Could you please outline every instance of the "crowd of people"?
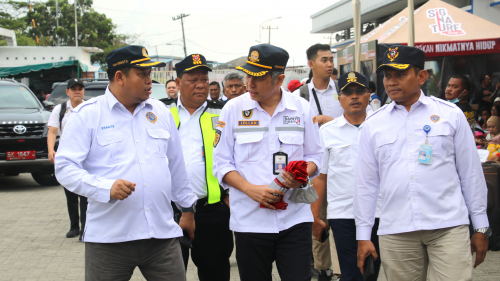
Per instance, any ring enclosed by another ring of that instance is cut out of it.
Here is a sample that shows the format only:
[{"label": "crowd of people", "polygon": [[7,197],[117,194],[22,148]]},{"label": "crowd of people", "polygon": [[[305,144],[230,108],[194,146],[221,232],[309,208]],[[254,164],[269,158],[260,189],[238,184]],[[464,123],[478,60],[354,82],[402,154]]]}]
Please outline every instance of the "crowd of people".
[{"label": "crowd of people", "polygon": [[[472,269],[484,261],[491,233],[486,212],[486,185],[475,146],[487,144],[470,134],[478,127],[489,132],[491,140],[500,148],[500,119],[485,108],[478,126],[467,100],[470,83],[464,75],[454,75],[446,87],[446,101],[424,95],[421,89],[428,75],[424,67],[425,56],[422,50],[405,46],[393,46],[384,54],[383,63],[376,71],[384,74],[383,85],[392,102],[382,107],[374,83],[360,73],[352,71],[337,77],[330,45],[316,44],[306,50],[310,75],[307,81],[291,81],[286,89],[283,84],[289,55],[286,50],[269,44],[260,44],[250,48],[246,62],[225,76],[221,84],[209,80],[210,67],[202,54],[191,54],[175,65],[177,77],[165,84],[169,98],[161,101],[151,98],[151,68],[164,66],[163,62],[150,60],[146,47],[128,46],[107,53],[109,85],[104,95],[82,103],[85,88],[79,79],[70,80],[67,87],[68,103],[55,107],[49,123],[49,157],[55,164],[55,172],[68,197],[80,197],[81,229],[78,225],[78,208],[68,200],[71,222],[69,237],[79,236],[85,244],[85,280],[129,280],[137,266],[147,280],[186,280],[185,274],[190,254],[201,281],[230,280],[230,257],[235,249],[240,280],[272,280],[272,267],[275,262],[281,280],[310,281],[313,273],[323,280],[377,280],[381,264],[389,281],[426,280],[428,273],[431,280],[472,280]],[[497,93],[485,82],[484,102],[493,101]],[[62,135],[56,152],[54,145],[59,129]]]}]

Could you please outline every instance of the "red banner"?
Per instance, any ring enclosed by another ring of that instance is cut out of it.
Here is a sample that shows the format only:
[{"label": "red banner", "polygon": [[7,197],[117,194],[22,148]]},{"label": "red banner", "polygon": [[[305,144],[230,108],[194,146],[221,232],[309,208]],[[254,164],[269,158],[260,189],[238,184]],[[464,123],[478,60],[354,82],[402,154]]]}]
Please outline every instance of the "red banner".
[{"label": "red banner", "polygon": [[[415,43],[415,47],[420,49],[424,51],[426,57],[458,56],[467,55],[487,54],[494,53],[500,53],[500,42],[498,38],[496,39],[489,39],[473,40],[463,41],[443,42],[421,43]],[[406,43],[401,45],[407,45]]]}]

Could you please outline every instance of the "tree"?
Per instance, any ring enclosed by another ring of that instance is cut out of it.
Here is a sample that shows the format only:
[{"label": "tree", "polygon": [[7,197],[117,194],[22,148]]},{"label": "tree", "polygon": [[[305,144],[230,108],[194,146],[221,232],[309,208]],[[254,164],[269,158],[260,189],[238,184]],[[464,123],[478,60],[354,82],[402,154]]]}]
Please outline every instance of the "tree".
[{"label": "tree", "polygon": [[[93,0],[77,0],[77,16],[78,32],[77,39],[75,39],[75,19],[74,4],[69,4],[67,0],[58,0],[59,14],[59,27],[57,27],[56,20],[56,5],[55,0],[50,0],[44,3],[38,2],[32,4],[32,10],[27,2],[13,1],[6,1],[0,2],[0,26],[14,30],[18,32],[21,40],[17,40],[19,45],[20,41],[26,44],[30,44],[33,42],[25,39],[38,37],[40,46],[57,46],[58,38],[61,46],[75,46],[75,40],[78,40],[78,46],[98,47],[105,53],[93,54],[91,58],[92,63],[98,62],[106,70],[105,55],[110,51],[128,45],[134,36],[129,36],[120,34],[116,34],[116,28],[111,19],[95,11],[92,7]],[[34,19],[36,27],[33,26],[32,20]]]}]

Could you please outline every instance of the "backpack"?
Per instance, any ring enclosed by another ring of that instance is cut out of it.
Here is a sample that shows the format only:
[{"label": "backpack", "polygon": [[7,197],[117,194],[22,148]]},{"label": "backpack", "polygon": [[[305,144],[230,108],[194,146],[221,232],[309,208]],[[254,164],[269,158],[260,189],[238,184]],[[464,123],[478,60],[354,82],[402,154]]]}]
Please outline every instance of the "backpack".
[{"label": "backpack", "polygon": [[62,132],[62,121],[66,112],[67,106],[67,102],[63,102],[62,104],[61,102],[61,109],[59,115],[59,128]]}]

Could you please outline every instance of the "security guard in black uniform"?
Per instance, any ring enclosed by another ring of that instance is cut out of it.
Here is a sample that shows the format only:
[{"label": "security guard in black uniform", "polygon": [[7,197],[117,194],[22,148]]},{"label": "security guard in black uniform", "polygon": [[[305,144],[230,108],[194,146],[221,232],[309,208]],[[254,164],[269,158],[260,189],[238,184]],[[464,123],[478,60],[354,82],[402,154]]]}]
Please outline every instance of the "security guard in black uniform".
[{"label": "security guard in black uniform", "polygon": [[[177,125],[182,141],[183,152],[190,182],[193,189],[199,198],[194,215],[196,224],[195,237],[192,243],[192,260],[198,268],[198,276],[201,281],[212,280],[228,281],[230,277],[230,266],[229,259],[233,250],[233,235],[229,228],[230,213],[228,204],[229,200],[228,195],[219,184],[218,180],[213,175],[212,168],[213,144],[220,113],[223,106],[222,102],[207,100],[209,92],[209,84],[208,71],[212,71],[206,63],[205,57],[199,54],[188,55],[184,60],[175,65],[177,74],[176,83],[180,92],[179,99],[167,99],[163,100],[171,112]],[[189,257],[189,249],[183,246],[183,257],[186,268]],[[191,210],[182,209],[183,212]]]}]

